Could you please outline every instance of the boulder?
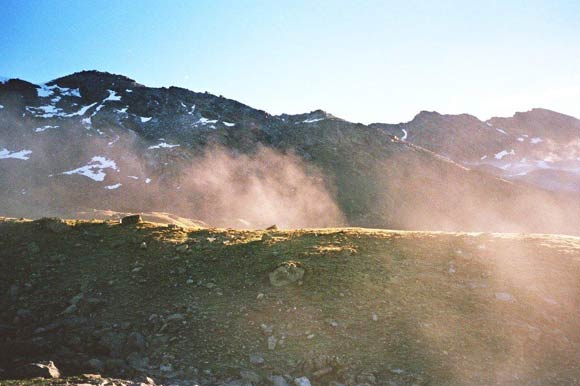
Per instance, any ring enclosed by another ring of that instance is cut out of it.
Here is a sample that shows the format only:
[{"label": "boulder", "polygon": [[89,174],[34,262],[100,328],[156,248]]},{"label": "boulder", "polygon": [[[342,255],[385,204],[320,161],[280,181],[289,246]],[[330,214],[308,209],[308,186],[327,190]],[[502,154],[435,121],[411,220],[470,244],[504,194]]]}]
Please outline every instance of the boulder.
[{"label": "boulder", "polygon": [[14,373],[14,377],[18,379],[36,378],[40,378],[55,379],[60,378],[60,372],[52,361],[46,361],[42,362],[32,363],[19,367]]},{"label": "boulder", "polygon": [[126,216],[121,219],[121,224],[124,225],[133,225],[142,222],[142,218],[140,214],[135,214],[137,215],[132,215]]}]

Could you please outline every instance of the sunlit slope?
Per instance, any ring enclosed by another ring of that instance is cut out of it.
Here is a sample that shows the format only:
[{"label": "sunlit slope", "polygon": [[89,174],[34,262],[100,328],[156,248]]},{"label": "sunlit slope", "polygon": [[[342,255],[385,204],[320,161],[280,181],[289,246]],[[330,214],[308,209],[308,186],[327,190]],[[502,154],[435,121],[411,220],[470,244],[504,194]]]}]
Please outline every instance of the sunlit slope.
[{"label": "sunlit slope", "polygon": [[[107,375],[129,377],[142,373],[155,377],[203,379],[210,368],[215,379],[239,378],[240,370],[250,369],[265,377],[269,374],[308,376],[314,384],[326,384],[332,380],[349,384],[360,383],[434,385],[505,385],[576,384],[580,383],[580,238],[561,236],[417,232],[353,229],[246,231],[188,228],[149,223],[127,226],[104,222],[69,221],[65,223],[9,220],[0,223],[0,265],[1,321],[11,333],[0,336],[0,368],[9,369],[32,360],[53,360],[64,373],[96,371],[87,361],[98,358],[105,366],[99,371]],[[271,285],[268,274],[285,262],[306,270],[302,279],[279,288]],[[129,336],[141,333],[147,343],[138,349]],[[19,310],[30,310],[31,317],[16,319]],[[265,359],[262,365],[252,364],[253,353]]]}]

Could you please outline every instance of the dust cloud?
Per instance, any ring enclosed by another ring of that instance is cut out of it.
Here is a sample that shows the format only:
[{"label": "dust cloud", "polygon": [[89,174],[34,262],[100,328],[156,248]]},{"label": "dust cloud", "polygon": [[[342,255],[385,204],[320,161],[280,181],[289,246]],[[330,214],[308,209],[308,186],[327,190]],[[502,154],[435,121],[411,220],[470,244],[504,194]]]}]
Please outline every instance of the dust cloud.
[{"label": "dust cloud", "polygon": [[[122,135],[105,131],[105,138],[91,137],[81,139],[73,145],[58,140],[56,135],[33,136],[7,145],[7,147],[32,149],[30,160],[3,160],[0,171],[2,179],[1,193],[4,199],[0,207],[3,215],[38,217],[43,216],[62,216],[75,217],[78,211],[89,212],[93,209],[126,212],[166,212],[201,221],[213,226],[243,228],[261,228],[276,224],[280,228],[324,227],[345,225],[344,218],[327,183],[318,169],[305,163],[292,153],[259,147],[250,152],[243,154],[218,146],[209,146],[202,150],[178,148],[146,149],[149,145],[132,133]],[[103,181],[94,181],[81,173],[104,174]],[[103,163],[90,161],[95,157],[107,161]],[[84,167],[86,171],[75,173],[70,172]]]}]

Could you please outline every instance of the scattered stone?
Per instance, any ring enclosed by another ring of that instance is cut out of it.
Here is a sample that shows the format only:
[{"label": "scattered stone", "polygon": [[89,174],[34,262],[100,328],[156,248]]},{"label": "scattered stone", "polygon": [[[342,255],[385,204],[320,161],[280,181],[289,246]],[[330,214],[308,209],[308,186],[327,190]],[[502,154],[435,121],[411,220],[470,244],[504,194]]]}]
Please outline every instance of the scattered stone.
[{"label": "scattered stone", "polygon": [[336,328],[337,327],[339,327],[339,325],[338,321],[334,320],[331,320],[327,323],[331,324],[329,325]]},{"label": "scattered stone", "polygon": [[254,365],[260,365],[264,364],[265,360],[264,359],[261,355],[255,354],[251,354],[249,358],[251,364]]},{"label": "scattered stone", "polygon": [[179,313],[176,313],[169,316],[165,319],[167,323],[172,322],[180,322],[185,320],[185,316],[184,315]]},{"label": "scattered stone", "polygon": [[259,293],[256,298],[258,300],[263,299],[265,295],[263,293]]},{"label": "scattered stone", "polygon": [[[249,381],[244,379],[236,379],[238,380],[233,380],[229,381],[224,384],[226,386],[253,386],[252,382]],[[208,382],[205,383],[208,384]]]},{"label": "scattered stone", "polygon": [[276,287],[280,287],[285,286],[299,281],[304,277],[305,270],[299,263],[295,262],[285,262],[269,273],[270,284]]},{"label": "scattered stone", "polygon": [[147,249],[147,244],[144,240],[142,243],[141,241],[140,248],[140,249],[144,249],[143,250]]},{"label": "scattered stone", "polygon": [[70,305],[61,313],[66,315],[74,313],[77,311],[78,307],[76,304],[72,304]]},{"label": "scattered stone", "polygon": [[370,373],[360,373],[356,378],[357,383],[362,384],[369,384],[371,385],[376,384],[376,378],[374,374]]},{"label": "scattered stone", "polygon": [[149,364],[149,358],[145,356],[141,353],[133,352],[127,357],[127,361],[130,367],[137,370],[142,370],[146,368]]},{"label": "scattered stone", "polygon": [[272,383],[273,386],[289,386],[289,385],[285,378],[281,376],[277,375],[273,375],[269,377],[268,376],[268,380]]},{"label": "scattered stone", "polygon": [[272,334],[274,326],[272,325],[268,325],[264,323],[262,323],[260,327],[265,335],[269,335]]},{"label": "scattered stone", "polygon": [[32,378],[40,378],[55,379],[60,378],[60,372],[52,361],[47,361],[45,362],[31,363],[23,366],[19,368],[15,371],[15,377],[19,379]]},{"label": "scattered stone", "polygon": [[184,243],[176,247],[176,251],[182,253],[182,252],[186,252],[189,248],[189,245]]},{"label": "scattered stone", "polygon": [[333,368],[329,366],[324,368],[323,368],[316,371],[312,374],[314,378],[319,378],[329,374],[333,371]]},{"label": "scattered stone", "polygon": [[294,379],[294,384],[297,386],[311,386],[310,380],[306,377],[300,377]]},{"label": "scattered stone", "polygon": [[267,345],[269,350],[275,350],[277,343],[277,339],[273,336],[269,336],[267,340]]},{"label": "scattered stone", "polygon": [[101,372],[104,370],[104,363],[100,360],[97,358],[91,358],[87,363],[90,368],[100,373]]},{"label": "scattered stone", "polygon": [[30,310],[26,309],[21,309],[17,310],[16,315],[14,319],[14,324],[19,325],[27,325],[33,322],[34,318],[32,313]]},{"label": "scattered stone", "polygon": [[18,295],[19,291],[19,287],[18,286],[14,284],[15,285],[11,285],[8,291],[8,295],[10,299],[11,302],[16,302],[17,300]]},{"label": "scattered stone", "polygon": [[133,225],[142,222],[142,218],[141,215],[137,214],[136,215],[132,215],[126,216],[121,219],[121,224],[124,225]]},{"label": "scattered stone", "polygon": [[126,344],[125,349],[128,352],[140,352],[145,351],[146,347],[146,341],[144,337],[141,333],[137,332],[133,332],[128,335]]},{"label": "scattered stone", "polygon": [[120,359],[110,358],[105,361],[105,371],[111,373],[115,375],[122,375],[127,374],[130,370],[125,361],[126,360]]},{"label": "scattered stone", "polygon": [[372,316],[372,320],[376,322],[377,320],[378,322],[378,315],[375,313],[373,313]]},{"label": "scattered stone", "polygon": [[241,370],[240,373],[241,378],[248,381],[253,383],[256,384],[260,383],[263,379],[258,374],[252,371],[246,370]]}]

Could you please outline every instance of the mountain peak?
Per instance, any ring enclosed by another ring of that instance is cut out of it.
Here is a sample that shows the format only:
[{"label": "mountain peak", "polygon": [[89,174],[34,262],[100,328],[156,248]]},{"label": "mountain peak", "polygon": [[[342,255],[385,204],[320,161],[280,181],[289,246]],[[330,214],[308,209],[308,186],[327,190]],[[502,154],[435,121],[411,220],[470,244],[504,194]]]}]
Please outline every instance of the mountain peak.
[{"label": "mountain peak", "polygon": [[107,85],[112,87],[116,86],[125,87],[140,87],[144,86],[132,79],[123,75],[114,74],[95,70],[85,70],[52,80],[47,84],[57,84],[66,87],[73,87],[88,86],[90,87]]}]

